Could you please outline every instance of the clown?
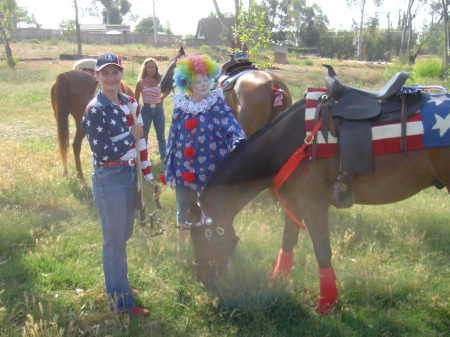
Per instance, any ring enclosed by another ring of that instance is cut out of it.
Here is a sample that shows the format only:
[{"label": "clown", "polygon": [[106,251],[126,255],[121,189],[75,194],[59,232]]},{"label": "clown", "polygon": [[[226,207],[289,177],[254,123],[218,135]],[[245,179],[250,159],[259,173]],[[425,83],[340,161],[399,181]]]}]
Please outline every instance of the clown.
[{"label": "clown", "polygon": [[[230,108],[224,100],[222,88],[218,88],[211,91],[212,84],[219,71],[219,66],[208,56],[189,55],[178,60],[175,70],[174,79],[174,84],[181,93],[173,94],[174,107],[168,140],[165,162],[165,173],[161,178],[164,183],[176,190],[177,210],[177,222],[179,228],[187,228],[187,213],[189,209],[188,193],[192,191],[198,196],[218,163],[223,160],[245,135]],[[185,243],[189,235],[189,231],[182,229],[178,229],[178,250]]]}]

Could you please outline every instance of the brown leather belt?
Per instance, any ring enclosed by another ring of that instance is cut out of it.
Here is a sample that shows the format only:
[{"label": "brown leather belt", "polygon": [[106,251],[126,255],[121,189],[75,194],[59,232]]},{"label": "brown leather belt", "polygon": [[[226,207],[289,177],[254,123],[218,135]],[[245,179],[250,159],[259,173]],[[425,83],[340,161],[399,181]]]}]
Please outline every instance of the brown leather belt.
[{"label": "brown leather belt", "polygon": [[108,162],[99,165],[102,166],[117,166],[128,165],[132,167],[133,166],[136,164],[136,159],[131,159],[127,161],[124,161],[120,160]]},{"label": "brown leather belt", "polygon": [[157,108],[155,107],[160,106],[163,104],[159,103],[155,103],[157,104],[153,103],[151,104],[147,103],[143,103],[143,105],[151,108]]}]

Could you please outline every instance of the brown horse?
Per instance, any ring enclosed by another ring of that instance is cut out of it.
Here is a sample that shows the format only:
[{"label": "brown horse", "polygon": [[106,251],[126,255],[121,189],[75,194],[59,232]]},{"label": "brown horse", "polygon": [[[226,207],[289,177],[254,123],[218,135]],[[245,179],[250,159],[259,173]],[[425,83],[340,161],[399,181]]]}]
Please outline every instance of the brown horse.
[{"label": "brown horse", "polygon": [[[302,99],[288,109],[271,123],[235,148],[233,152],[218,165],[209,179],[199,200],[199,208],[190,210],[200,221],[190,229],[195,252],[194,266],[197,278],[205,284],[209,284],[216,279],[219,273],[228,267],[228,261],[235,249],[239,239],[233,227],[233,220],[238,212],[259,193],[273,184],[274,178],[293,153],[299,154],[298,150],[303,143],[308,148],[310,139],[306,139],[305,113],[306,109],[306,99]],[[423,145],[421,149],[409,150],[404,153],[388,153],[374,156],[374,171],[369,175],[357,174],[353,179],[354,202],[360,204],[375,205],[393,203],[410,197],[428,187],[446,188],[450,193],[450,130],[445,124],[437,127],[432,124],[425,128],[425,122],[419,121],[429,136],[431,134],[442,143],[437,147],[425,148],[425,131],[423,137]],[[339,167],[335,157],[318,157],[315,161],[305,160],[300,163],[281,187],[279,192],[287,207],[298,218],[304,220],[311,238],[319,269],[321,298],[316,306],[319,313],[328,313],[339,296],[331,261],[332,253],[330,243],[328,224],[328,212],[330,204],[330,192]],[[291,222],[286,222],[282,253],[289,252],[283,259],[290,259],[287,264],[292,263],[292,252],[297,240],[299,227]],[[441,120],[449,117],[448,110],[444,110]],[[425,118],[434,118],[434,110]],[[447,99],[444,94],[436,102]],[[424,113],[421,108],[420,116],[425,120]],[[424,98],[432,95],[423,94]]]},{"label": "brown horse", "polygon": [[[237,79],[232,89],[224,90],[224,96],[225,100],[242,126],[247,137],[252,135],[292,104],[292,99],[288,88],[284,82],[277,76],[264,71],[251,71],[243,74]],[[186,54],[182,46],[177,55],[169,64],[160,82],[161,92],[165,94],[170,92],[173,87],[173,75],[177,59]],[[274,89],[280,90],[282,97],[281,105],[274,106],[274,102],[277,94]],[[223,68],[224,69],[229,63],[228,61]]]},{"label": "brown horse", "polygon": [[[87,105],[97,92],[97,81],[95,77],[88,72],[77,70],[71,70],[58,75],[51,88],[51,100],[57,125],[57,136],[59,149],[64,168],[64,175],[67,175],[67,150],[69,146],[69,114],[73,116],[76,124],[76,134],[72,145],[75,159],[77,175],[79,179],[84,179],[81,166],[80,155],[82,144],[85,134],[81,124],[81,120]],[[134,96],[134,91],[122,81],[122,92],[130,96]]]}]

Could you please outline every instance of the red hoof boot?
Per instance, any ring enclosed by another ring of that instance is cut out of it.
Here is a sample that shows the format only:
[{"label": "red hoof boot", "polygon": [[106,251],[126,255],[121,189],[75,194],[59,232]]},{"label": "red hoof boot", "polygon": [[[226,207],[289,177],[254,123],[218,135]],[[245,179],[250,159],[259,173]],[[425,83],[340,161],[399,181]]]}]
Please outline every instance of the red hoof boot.
[{"label": "red hoof boot", "polygon": [[149,315],[149,310],[145,309],[135,306],[134,308],[128,311],[124,312],[125,313],[130,315],[131,316],[145,317]]}]

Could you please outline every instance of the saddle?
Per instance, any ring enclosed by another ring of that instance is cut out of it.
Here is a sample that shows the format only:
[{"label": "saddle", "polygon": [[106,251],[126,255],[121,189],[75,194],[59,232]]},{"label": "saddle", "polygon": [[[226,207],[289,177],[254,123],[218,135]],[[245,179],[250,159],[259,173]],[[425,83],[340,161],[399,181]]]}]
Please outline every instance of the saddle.
[{"label": "saddle", "polygon": [[239,62],[232,64],[225,70],[224,74],[219,77],[218,81],[219,85],[223,88],[224,91],[229,90],[233,88],[236,81],[241,75],[249,71],[255,71],[260,70],[254,66],[251,61],[242,61],[244,62]]},{"label": "saddle", "polygon": [[[390,122],[401,121],[401,151],[405,152],[407,148],[406,135],[406,122],[408,117],[418,111],[422,103],[422,96],[419,90],[413,94],[396,94],[402,88],[409,76],[409,72],[399,72],[392,77],[380,91],[370,91],[347,86],[341,83],[332,66],[323,64],[328,70],[328,74],[325,79],[328,93],[319,100],[316,112],[315,123],[320,119],[322,123],[321,132],[326,141],[328,141],[328,134],[338,138],[336,158],[338,162],[338,170],[336,179],[331,192],[331,203],[339,208],[351,207],[355,201],[351,186],[351,182],[355,174],[371,175],[374,170],[374,158],[372,150],[372,126]],[[315,158],[317,146],[317,141],[313,145],[313,158]]]}]

